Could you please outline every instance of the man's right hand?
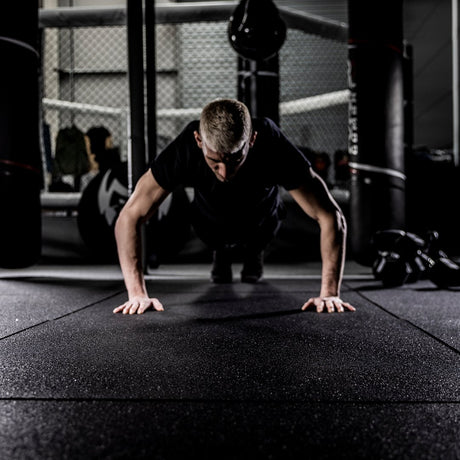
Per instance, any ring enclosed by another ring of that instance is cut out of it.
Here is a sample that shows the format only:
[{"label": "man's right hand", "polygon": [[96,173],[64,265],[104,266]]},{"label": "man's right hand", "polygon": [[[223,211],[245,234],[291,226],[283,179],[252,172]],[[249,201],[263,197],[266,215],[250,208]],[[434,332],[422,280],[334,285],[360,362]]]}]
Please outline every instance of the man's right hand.
[{"label": "man's right hand", "polygon": [[142,314],[150,308],[152,308],[157,311],[165,311],[160,301],[156,298],[152,298],[140,296],[135,297],[131,298],[126,302],[118,307],[114,309],[113,313],[117,313],[121,312],[124,314]]}]

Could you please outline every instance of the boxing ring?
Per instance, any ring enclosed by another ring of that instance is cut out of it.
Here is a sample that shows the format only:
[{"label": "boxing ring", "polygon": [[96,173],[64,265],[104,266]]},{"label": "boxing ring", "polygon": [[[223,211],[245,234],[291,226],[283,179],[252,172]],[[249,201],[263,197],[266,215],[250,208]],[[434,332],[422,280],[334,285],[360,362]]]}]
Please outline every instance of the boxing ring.
[{"label": "boxing ring", "polygon": [[[125,26],[127,22],[127,11],[123,8],[61,8],[40,10],[40,25],[43,30],[60,30],[68,28],[88,28]],[[82,114],[97,114],[109,116],[117,120],[120,128],[116,130],[116,137],[121,148],[122,158],[128,160],[131,169],[133,151],[131,109],[126,105],[112,107],[96,104],[45,97],[42,102],[44,110],[56,114],[60,118],[63,113]],[[228,20],[236,4],[235,2],[214,2],[207,4],[196,4],[156,5],[155,10],[155,20],[157,25],[175,25],[217,21],[221,23]],[[345,87],[347,79],[343,78],[342,89],[315,94],[304,97],[296,97],[280,101],[279,108],[280,115],[289,123],[297,116],[340,106],[345,112],[348,102],[348,91]],[[347,29],[345,24],[286,8],[280,8],[280,12],[288,27],[305,34],[311,34],[320,40],[337,42],[345,45]],[[168,123],[172,126],[179,127],[188,121],[199,117],[201,105],[189,107],[166,107],[159,105],[155,112],[156,122],[161,132],[163,123]],[[72,200],[50,193],[45,190],[42,194],[42,202],[48,207],[58,207],[59,203],[69,204]],[[171,137],[177,133],[179,128],[169,131]],[[73,201],[77,201],[79,194],[75,193]],[[143,159],[146,152],[142,151],[140,155]],[[346,75],[344,66],[341,74]],[[340,146],[346,147],[343,141]]]}]

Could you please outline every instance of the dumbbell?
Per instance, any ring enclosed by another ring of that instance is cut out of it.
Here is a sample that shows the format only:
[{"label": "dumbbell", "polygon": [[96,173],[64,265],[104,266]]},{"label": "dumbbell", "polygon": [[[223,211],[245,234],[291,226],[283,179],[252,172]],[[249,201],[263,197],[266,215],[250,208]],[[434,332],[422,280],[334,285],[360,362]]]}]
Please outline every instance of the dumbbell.
[{"label": "dumbbell", "polygon": [[378,280],[382,281],[383,285],[390,287],[404,285],[414,273],[406,255],[408,243],[405,231],[398,229],[389,229],[375,232],[372,243],[377,252],[377,256],[372,267],[374,276]]},{"label": "dumbbell", "polygon": [[372,267],[375,279],[380,280],[385,287],[393,287],[400,286],[407,282],[408,278],[413,273],[409,263],[402,258],[398,253],[391,251],[379,251],[378,255]]},{"label": "dumbbell", "polygon": [[419,236],[410,232],[405,232],[408,239],[407,244],[407,255],[409,263],[413,269],[413,273],[407,282],[411,283],[426,278],[429,271],[434,263],[433,258],[426,253],[427,242]]},{"label": "dumbbell", "polygon": [[372,267],[373,274],[376,280],[382,281],[385,286],[396,286],[404,284],[407,278],[408,267],[397,252],[394,251],[395,242],[405,234],[402,230],[392,229],[391,230],[379,231],[374,234],[372,242],[377,254]]},{"label": "dumbbell", "polygon": [[428,279],[441,288],[456,287],[460,286],[460,266],[450,259],[446,253],[439,248],[439,234],[435,231],[430,231],[427,236],[427,240],[426,255],[432,260],[432,264],[427,271],[427,275]]},{"label": "dumbbell", "polygon": [[373,238],[373,242],[374,246],[377,250],[377,256],[373,266],[373,273],[375,278],[382,281],[385,286],[399,286],[405,283],[412,283],[418,281],[423,275],[432,262],[430,258],[426,256],[423,250],[426,245],[425,241],[416,234],[397,229],[391,229],[376,232]]},{"label": "dumbbell", "polygon": [[377,232],[374,236],[373,242],[377,252],[377,257],[373,266],[373,272],[376,279],[381,280],[385,286],[399,286],[405,283],[411,283],[423,278],[428,279],[441,288],[460,287],[460,266],[452,260],[448,256],[439,246],[439,234],[435,231],[428,232],[425,240],[413,233],[397,229],[391,229]]}]

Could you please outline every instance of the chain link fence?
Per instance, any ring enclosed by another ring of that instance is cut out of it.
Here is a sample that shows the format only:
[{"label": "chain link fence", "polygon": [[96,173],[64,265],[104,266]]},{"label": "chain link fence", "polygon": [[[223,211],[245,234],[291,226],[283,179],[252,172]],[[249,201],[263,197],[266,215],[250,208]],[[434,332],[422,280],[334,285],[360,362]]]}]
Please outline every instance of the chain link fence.
[{"label": "chain link fence", "polygon": [[[49,133],[47,156],[47,172],[51,176],[58,132],[73,125],[85,134],[93,126],[104,126],[111,132],[114,145],[118,147],[123,160],[129,155],[129,95],[127,65],[127,31],[125,25],[95,27],[44,27],[43,32],[43,120]],[[337,152],[347,150],[347,50],[345,42],[327,39],[295,29],[288,29],[287,38],[280,52],[280,125],[289,138],[298,146],[311,153],[325,154],[331,164],[326,177],[330,183],[334,183],[334,158]],[[156,28],[157,116],[158,150],[175,137],[187,122],[198,117],[202,106],[211,100],[221,97],[237,98],[237,56],[227,40],[227,21],[202,21],[191,23],[158,24]]]}]

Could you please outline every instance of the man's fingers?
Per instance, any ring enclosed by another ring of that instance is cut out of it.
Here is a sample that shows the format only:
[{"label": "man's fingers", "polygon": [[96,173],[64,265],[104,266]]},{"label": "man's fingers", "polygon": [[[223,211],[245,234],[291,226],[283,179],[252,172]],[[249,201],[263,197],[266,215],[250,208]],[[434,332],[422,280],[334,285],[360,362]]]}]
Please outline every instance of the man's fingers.
[{"label": "man's fingers", "polygon": [[113,310],[113,313],[118,313],[124,309],[125,304],[119,306]]},{"label": "man's fingers", "polygon": [[347,302],[343,302],[342,305],[346,308],[351,311],[356,311],[356,310],[352,305]]},{"label": "man's fingers", "polygon": [[143,314],[146,310],[152,306],[156,311],[164,311],[163,305],[161,303],[158,299],[154,298],[148,301],[142,302],[139,307],[137,311],[138,314]]},{"label": "man's fingers", "polygon": [[301,310],[305,311],[308,308],[313,304],[314,304],[314,299],[310,298],[301,308]]},{"label": "man's fingers", "polygon": [[332,306],[332,310],[327,309],[330,313],[334,313],[332,312],[336,311],[339,313],[343,312],[344,311],[343,309],[342,302],[338,300],[331,300]]},{"label": "man's fingers", "polygon": [[324,302],[328,312],[331,313],[335,312],[334,311],[335,304],[332,300],[328,300]]},{"label": "man's fingers", "polygon": [[138,302],[133,302],[135,303],[129,302],[125,302],[125,303],[121,305],[113,310],[113,313],[117,313],[121,312],[124,314],[134,314],[137,309],[138,305],[139,305]]},{"label": "man's fingers", "polygon": [[138,314],[142,314],[149,308],[150,304],[149,302],[142,302],[139,307],[137,311]]},{"label": "man's fingers", "polygon": [[161,303],[158,299],[154,298],[153,301],[153,306],[155,310],[160,311],[164,311],[163,305]]},{"label": "man's fingers", "polygon": [[158,299],[154,298],[150,299],[144,300],[137,301],[139,300],[134,300],[126,302],[113,310],[113,313],[120,313],[132,315],[137,313],[138,314],[142,314],[151,307],[157,311],[164,311],[164,307]]},{"label": "man's fingers", "polygon": [[337,311],[338,313],[342,313],[348,310],[353,312],[357,310],[352,305],[347,302],[343,302],[340,298],[336,297],[318,297],[314,298],[310,298],[301,308],[302,311],[304,311],[313,305],[316,307],[316,310],[319,314],[325,310],[330,313]]}]

